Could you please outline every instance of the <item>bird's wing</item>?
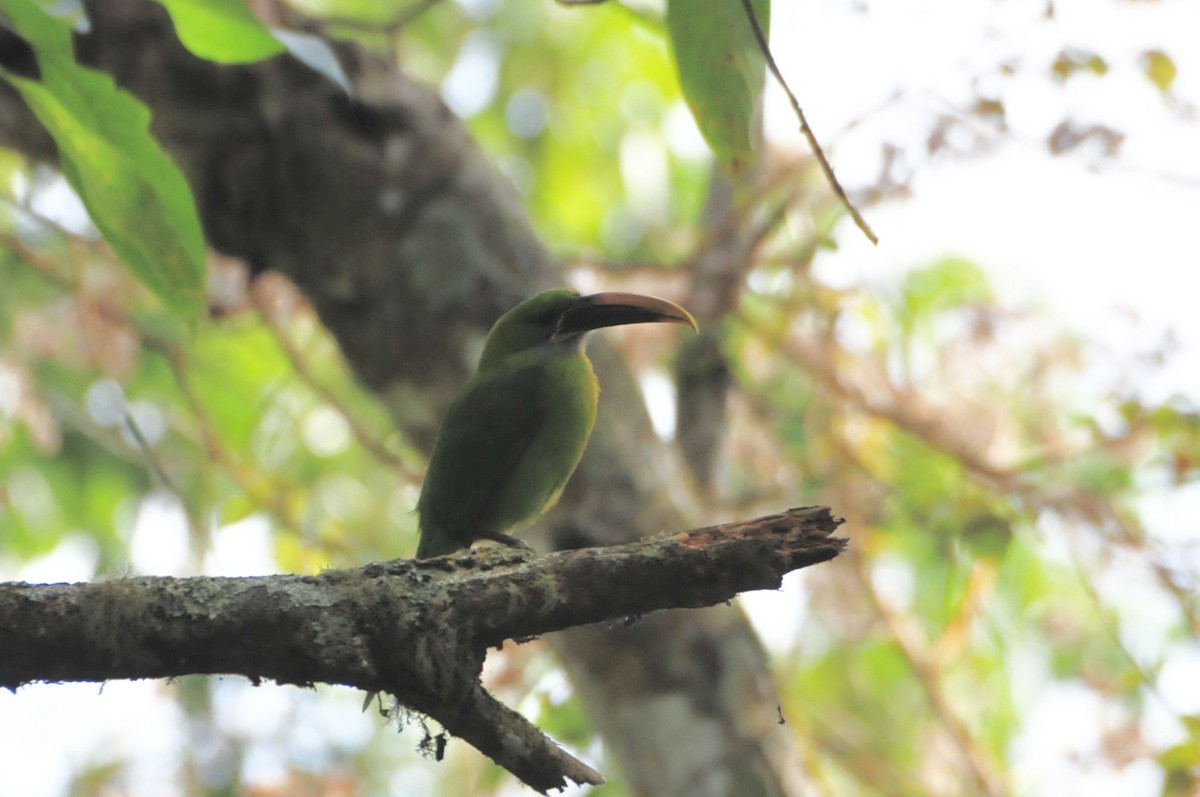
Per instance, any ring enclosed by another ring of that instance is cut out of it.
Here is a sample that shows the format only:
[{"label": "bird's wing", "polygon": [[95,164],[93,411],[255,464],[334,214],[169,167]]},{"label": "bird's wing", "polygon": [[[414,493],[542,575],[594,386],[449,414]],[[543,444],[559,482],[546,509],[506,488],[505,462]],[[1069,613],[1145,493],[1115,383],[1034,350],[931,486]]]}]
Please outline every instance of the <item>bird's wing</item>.
[{"label": "bird's wing", "polygon": [[[509,492],[530,487],[521,482],[527,457],[534,456],[547,425],[548,402],[552,397],[546,387],[548,376],[544,367],[532,365],[475,379],[449,409],[431,457],[419,504],[421,535],[420,556],[435,556],[458,549],[487,534],[500,532],[527,518],[513,516],[513,500]],[[552,489],[559,489],[569,472]]]}]

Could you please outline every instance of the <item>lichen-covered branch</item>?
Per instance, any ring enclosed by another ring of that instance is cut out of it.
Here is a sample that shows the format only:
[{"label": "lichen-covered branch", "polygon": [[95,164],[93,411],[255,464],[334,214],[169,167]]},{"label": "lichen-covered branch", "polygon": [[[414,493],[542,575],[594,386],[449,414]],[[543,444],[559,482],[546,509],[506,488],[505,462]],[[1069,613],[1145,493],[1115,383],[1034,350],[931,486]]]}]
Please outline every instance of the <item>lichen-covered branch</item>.
[{"label": "lichen-covered branch", "polygon": [[428,715],[537,790],[602,781],[594,770],[565,753],[526,720],[497,702],[478,683],[487,648],[500,642],[663,609],[708,606],[729,600],[741,591],[778,587],[784,573],[835,557],[846,541],[830,536],[840,523],[825,507],[808,507],[752,520],[688,531],[639,543],[539,555],[525,551],[485,548],[431,560],[399,560],[309,576],[287,575],[234,578],[141,577],[91,583],[39,585],[0,583],[0,686],[12,689],[31,682],[91,681],[227,673],[305,687],[319,681],[393,693],[401,703]]}]

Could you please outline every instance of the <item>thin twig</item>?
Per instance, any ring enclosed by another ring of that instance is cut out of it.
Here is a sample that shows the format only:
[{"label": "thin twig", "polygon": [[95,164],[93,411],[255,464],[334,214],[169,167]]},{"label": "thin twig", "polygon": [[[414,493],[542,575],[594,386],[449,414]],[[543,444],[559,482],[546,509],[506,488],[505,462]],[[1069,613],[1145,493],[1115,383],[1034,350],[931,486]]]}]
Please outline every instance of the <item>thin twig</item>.
[{"label": "thin twig", "polygon": [[255,293],[252,300],[256,307],[259,315],[301,381],[340,414],[354,437],[365,449],[386,466],[393,468],[406,477],[415,480],[419,475],[411,464],[405,462],[400,455],[383,445],[364,423],[335,392],[332,387],[322,381],[314,374],[305,357],[273,315],[260,294]]},{"label": "thin twig", "polygon": [[835,193],[851,215],[856,225],[873,244],[878,244],[878,237],[854,205],[849,199],[834,172],[807,120],[797,99],[781,72],[773,56],[750,0],[741,0],[756,40],[770,71],[784,91],[800,123],[800,130],[805,137]]},{"label": "thin twig", "polygon": [[130,411],[126,408],[123,415],[123,424],[140,448],[148,466],[165,489],[177,496],[182,503],[184,503],[182,493],[166,471],[153,450],[153,446]]}]

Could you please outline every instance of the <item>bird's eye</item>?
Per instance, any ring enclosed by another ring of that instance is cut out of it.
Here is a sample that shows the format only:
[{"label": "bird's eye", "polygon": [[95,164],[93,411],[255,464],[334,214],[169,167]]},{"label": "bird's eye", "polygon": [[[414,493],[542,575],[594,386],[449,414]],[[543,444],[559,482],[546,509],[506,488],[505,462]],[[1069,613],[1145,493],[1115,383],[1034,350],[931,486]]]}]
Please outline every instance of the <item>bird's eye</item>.
[{"label": "bird's eye", "polygon": [[552,310],[546,310],[535,317],[535,323],[541,327],[552,327],[556,325],[558,321],[559,314]]}]

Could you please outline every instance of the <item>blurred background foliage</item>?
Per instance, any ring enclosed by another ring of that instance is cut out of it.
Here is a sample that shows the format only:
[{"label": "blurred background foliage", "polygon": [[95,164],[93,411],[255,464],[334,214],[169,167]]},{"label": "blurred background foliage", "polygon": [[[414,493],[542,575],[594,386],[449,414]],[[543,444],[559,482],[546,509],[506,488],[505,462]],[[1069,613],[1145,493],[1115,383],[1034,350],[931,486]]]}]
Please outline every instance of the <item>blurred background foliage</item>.
[{"label": "blurred background foliage", "polygon": [[[746,604],[775,661],[782,719],[796,736],[813,794],[1195,794],[1200,785],[1200,702],[1180,684],[1200,671],[1197,535],[1162,534],[1143,517],[1155,495],[1194,527],[1200,458],[1200,414],[1195,395],[1142,396],[1137,374],[1178,368],[1171,340],[1156,341],[1137,362],[1122,361],[1083,330],[1062,328],[1043,308],[1004,301],[1003,275],[953,251],[888,278],[851,284],[824,279],[815,265],[857,235],[807,153],[768,143],[722,203],[710,198],[721,181],[680,91],[661,4],[633,2],[570,8],[541,0],[294,1],[289,9],[251,4],[272,22],[302,18],[310,29],[390,54],[405,69],[438,86],[509,180],[577,286],[708,296],[696,264],[736,239],[744,255],[726,264],[712,357],[727,374],[715,476],[700,488],[686,484],[699,516],[712,523],[805,503],[826,503],[846,517],[851,553]],[[304,298],[273,274],[249,284],[241,264],[208,254],[209,313],[182,336],[170,306],[141,286],[98,235],[59,176],[0,151],[0,576],[40,581],[142,574],[305,572],[412,554],[422,459],[396,432],[380,402],[356,385]],[[400,738],[346,689],[280,690],[219,678],[148,686],[119,709],[162,731],[153,742],[104,717],[85,720],[94,689],[29,688],[16,697],[37,712],[71,699],[81,727],[42,759],[55,773],[26,773],[27,794],[519,794],[519,787],[473,751],[454,744],[440,766],[413,750],[421,732]],[[991,157],[1007,136],[1005,96],[993,87],[1019,72],[1048,84],[1113,80],[1109,55],[1079,46],[1045,62],[1000,61],[979,69],[976,94],[940,111],[918,143],[883,145],[876,178],[851,186],[864,210],[920,200],[915,174]],[[604,753],[565,678],[538,642],[494,653],[484,674],[493,689],[565,744],[599,761]],[[640,371],[662,435],[687,437],[686,415],[675,429],[668,339],[629,331],[615,337]],[[1049,157],[1087,157],[1097,170],[1120,168],[1123,130],[1065,115],[1042,143]],[[1176,92],[1177,53],[1150,49],[1137,66],[1148,89],[1195,132],[1195,99]],[[16,723],[5,719],[0,759],[15,748]],[[618,776],[595,795],[627,794]],[[108,686],[106,712],[129,686]],[[1036,23],[1054,26],[1053,5]]]}]

